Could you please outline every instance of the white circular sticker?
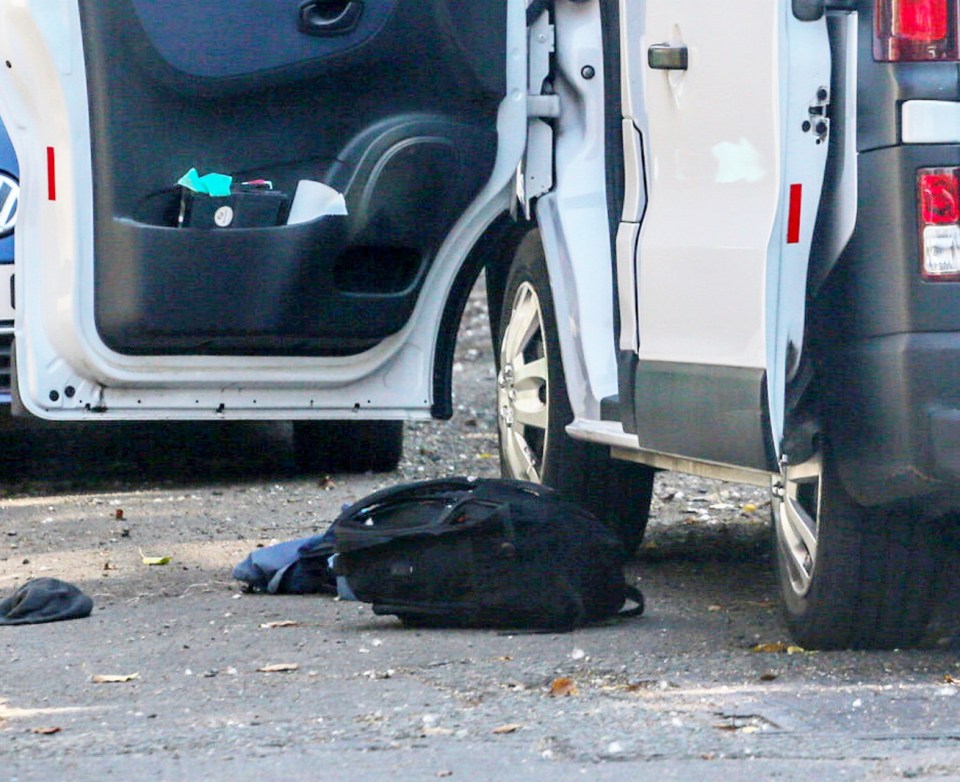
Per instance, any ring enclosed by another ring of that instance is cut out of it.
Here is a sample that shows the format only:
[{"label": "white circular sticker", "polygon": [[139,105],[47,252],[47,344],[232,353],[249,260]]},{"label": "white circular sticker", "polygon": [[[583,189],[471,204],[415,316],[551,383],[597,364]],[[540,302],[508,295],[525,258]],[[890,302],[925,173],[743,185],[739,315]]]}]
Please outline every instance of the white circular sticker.
[{"label": "white circular sticker", "polygon": [[234,210],[229,206],[222,206],[215,211],[214,216],[214,222],[219,227],[227,227],[232,223],[234,216]]}]

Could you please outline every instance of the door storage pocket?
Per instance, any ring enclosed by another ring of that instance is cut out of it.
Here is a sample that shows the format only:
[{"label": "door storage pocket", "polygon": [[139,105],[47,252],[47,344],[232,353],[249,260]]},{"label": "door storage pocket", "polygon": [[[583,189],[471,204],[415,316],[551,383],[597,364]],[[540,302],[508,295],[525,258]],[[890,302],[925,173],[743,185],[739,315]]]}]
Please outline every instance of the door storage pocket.
[{"label": "door storage pocket", "polygon": [[263,348],[272,337],[308,337],[304,313],[319,298],[332,292],[332,274],[323,271],[344,249],[348,218],[341,215],[327,215],[305,223],[255,228],[207,229],[162,227],[120,218],[113,221],[109,247],[98,247],[96,274],[96,318],[101,339],[114,350],[127,353],[186,351],[215,352]]}]

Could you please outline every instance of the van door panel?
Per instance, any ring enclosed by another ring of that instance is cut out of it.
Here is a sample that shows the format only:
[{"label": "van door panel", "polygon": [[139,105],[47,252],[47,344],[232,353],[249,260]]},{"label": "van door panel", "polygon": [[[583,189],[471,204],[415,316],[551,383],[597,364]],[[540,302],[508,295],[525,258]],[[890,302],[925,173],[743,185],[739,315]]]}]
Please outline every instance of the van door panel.
[{"label": "van door panel", "polygon": [[[642,46],[634,48],[627,104],[643,137],[648,198],[635,258],[637,362],[620,393],[634,406],[640,448],[764,469],[774,467],[782,428],[784,379],[802,343],[806,270],[827,148],[801,126],[820,86],[829,83],[830,58],[824,21],[804,23],[795,19],[786,0],[738,0],[709,4],[694,0],[651,0],[636,5],[627,0],[632,27],[643,14]],[[687,51],[686,68],[660,69],[647,65],[648,50],[662,45]],[[630,346],[630,334],[621,334],[621,347]],[[695,419],[695,428],[678,424]]]},{"label": "van door panel", "polygon": [[[504,90],[504,60],[475,50],[476,42],[503,41],[506,12],[491,0],[464,18],[455,17],[458,3],[365,0],[357,28],[343,35],[318,38],[298,30],[298,0],[151,3],[140,0],[80,0],[91,114],[95,217],[95,313],[99,337],[115,352],[129,354],[241,354],[336,355],[364,350],[403,327],[415,306],[422,281],[445,234],[487,180],[496,154],[496,112]],[[236,181],[266,179],[278,190],[292,195],[300,179],[320,181],[344,193],[349,215],[324,217],[309,223],[219,230],[208,227],[176,227],[182,196],[176,180],[190,168],[233,175]],[[464,24],[488,31],[474,39]]]}]

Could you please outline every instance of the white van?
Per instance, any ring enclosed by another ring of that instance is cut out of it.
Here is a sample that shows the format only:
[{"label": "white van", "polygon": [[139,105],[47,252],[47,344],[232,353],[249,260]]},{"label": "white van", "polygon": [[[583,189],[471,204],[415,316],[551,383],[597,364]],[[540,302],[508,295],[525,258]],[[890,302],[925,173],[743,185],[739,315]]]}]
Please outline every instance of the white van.
[{"label": "white van", "polygon": [[21,233],[17,246],[16,380],[23,409],[49,419],[294,419],[303,452],[331,443],[350,465],[388,467],[399,458],[403,420],[449,416],[452,354],[459,316],[474,279],[485,270],[498,352],[498,413],[505,474],[552,484],[590,505],[634,547],[642,537],[655,469],[665,468],[772,486],[779,569],[786,616],[797,641],[808,647],[889,647],[914,643],[926,624],[936,574],[935,533],[960,503],[960,103],[957,0],[164,0],[19,0],[0,4],[0,108],[22,163]]}]

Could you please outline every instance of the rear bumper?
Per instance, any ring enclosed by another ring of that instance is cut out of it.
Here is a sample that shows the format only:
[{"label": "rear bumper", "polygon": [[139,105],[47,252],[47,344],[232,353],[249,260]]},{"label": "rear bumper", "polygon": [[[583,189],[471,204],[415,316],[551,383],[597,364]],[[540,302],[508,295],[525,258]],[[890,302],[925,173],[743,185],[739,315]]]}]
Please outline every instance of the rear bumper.
[{"label": "rear bumper", "polygon": [[829,413],[829,429],[842,480],[849,493],[862,505],[876,505],[914,499],[939,500],[954,508],[960,500],[960,332],[897,335],[859,340],[843,348],[832,356],[827,374],[832,380],[826,401]]}]

